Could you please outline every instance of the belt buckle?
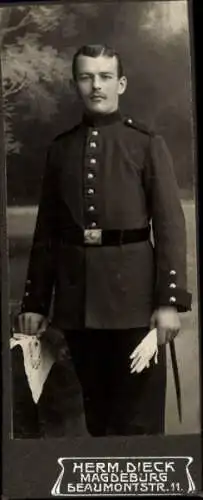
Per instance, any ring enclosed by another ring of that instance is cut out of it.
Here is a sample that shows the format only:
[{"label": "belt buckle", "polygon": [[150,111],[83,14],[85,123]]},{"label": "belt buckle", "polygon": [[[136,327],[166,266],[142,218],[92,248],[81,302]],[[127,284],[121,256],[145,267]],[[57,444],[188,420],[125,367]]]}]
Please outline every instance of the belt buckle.
[{"label": "belt buckle", "polygon": [[85,229],[84,232],[84,243],[88,245],[101,245],[102,243],[102,229]]}]

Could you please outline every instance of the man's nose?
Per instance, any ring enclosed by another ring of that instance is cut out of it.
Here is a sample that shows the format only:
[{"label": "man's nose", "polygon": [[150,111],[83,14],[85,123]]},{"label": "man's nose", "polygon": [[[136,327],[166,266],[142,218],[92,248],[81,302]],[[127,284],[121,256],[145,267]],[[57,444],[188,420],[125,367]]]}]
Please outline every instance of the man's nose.
[{"label": "man's nose", "polygon": [[94,89],[100,89],[101,87],[101,82],[99,76],[97,76],[95,75],[92,81],[93,90]]}]

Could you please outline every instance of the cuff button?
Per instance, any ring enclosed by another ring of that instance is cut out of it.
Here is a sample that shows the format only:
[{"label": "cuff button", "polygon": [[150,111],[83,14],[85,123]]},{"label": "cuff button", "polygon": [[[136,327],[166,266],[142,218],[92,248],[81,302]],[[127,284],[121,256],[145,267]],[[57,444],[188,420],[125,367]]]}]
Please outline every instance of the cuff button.
[{"label": "cuff button", "polygon": [[169,300],[170,303],[173,304],[176,302],[176,297],[172,296],[171,296]]}]

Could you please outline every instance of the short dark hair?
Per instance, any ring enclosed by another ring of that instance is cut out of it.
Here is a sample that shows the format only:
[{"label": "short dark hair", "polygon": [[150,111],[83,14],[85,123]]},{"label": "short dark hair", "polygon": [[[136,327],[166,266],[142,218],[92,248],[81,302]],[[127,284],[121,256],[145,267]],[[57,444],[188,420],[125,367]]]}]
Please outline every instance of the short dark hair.
[{"label": "short dark hair", "polygon": [[80,55],[85,55],[91,57],[96,58],[101,55],[103,56],[110,57],[108,58],[116,57],[117,61],[118,71],[118,78],[120,78],[124,75],[123,71],[123,67],[120,56],[114,49],[105,44],[103,45],[84,45],[78,49],[76,53],[74,54],[72,64],[72,74],[75,81],[77,78],[77,60]]}]

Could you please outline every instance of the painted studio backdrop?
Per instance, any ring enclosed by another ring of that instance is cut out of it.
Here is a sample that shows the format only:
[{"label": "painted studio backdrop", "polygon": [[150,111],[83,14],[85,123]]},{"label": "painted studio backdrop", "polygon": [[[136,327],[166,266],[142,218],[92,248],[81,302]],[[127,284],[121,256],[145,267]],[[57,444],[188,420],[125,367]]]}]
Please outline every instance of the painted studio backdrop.
[{"label": "painted studio backdrop", "polygon": [[[22,297],[29,253],[39,197],[47,147],[54,136],[73,126],[80,120],[81,110],[70,85],[72,55],[79,46],[88,43],[106,43],[115,47],[121,55],[128,80],[128,88],[121,100],[121,109],[125,114],[152,126],[163,135],[172,154],[187,224],[188,248],[188,287],[193,295],[192,312],[184,314],[182,320],[182,331],[176,342],[179,361],[183,399],[183,422],[181,426],[178,421],[175,392],[170,359],[168,355],[168,380],[166,418],[166,433],[171,434],[198,433],[200,428],[199,416],[198,329],[195,206],[195,173],[193,137],[190,44],[187,3],[183,1],[143,1],[122,2],[62,3],[48,5],[6,7],[0,8],[0,32],[2,48],[2,58],[5,132],[7,160],[7,188],[10,278],[10,311],[13,324]],[[18,417],[14,413],[14,427]],[[74,404],[70,410],[74,417]],[[23,437],[23,424],[20,433]]]}]

